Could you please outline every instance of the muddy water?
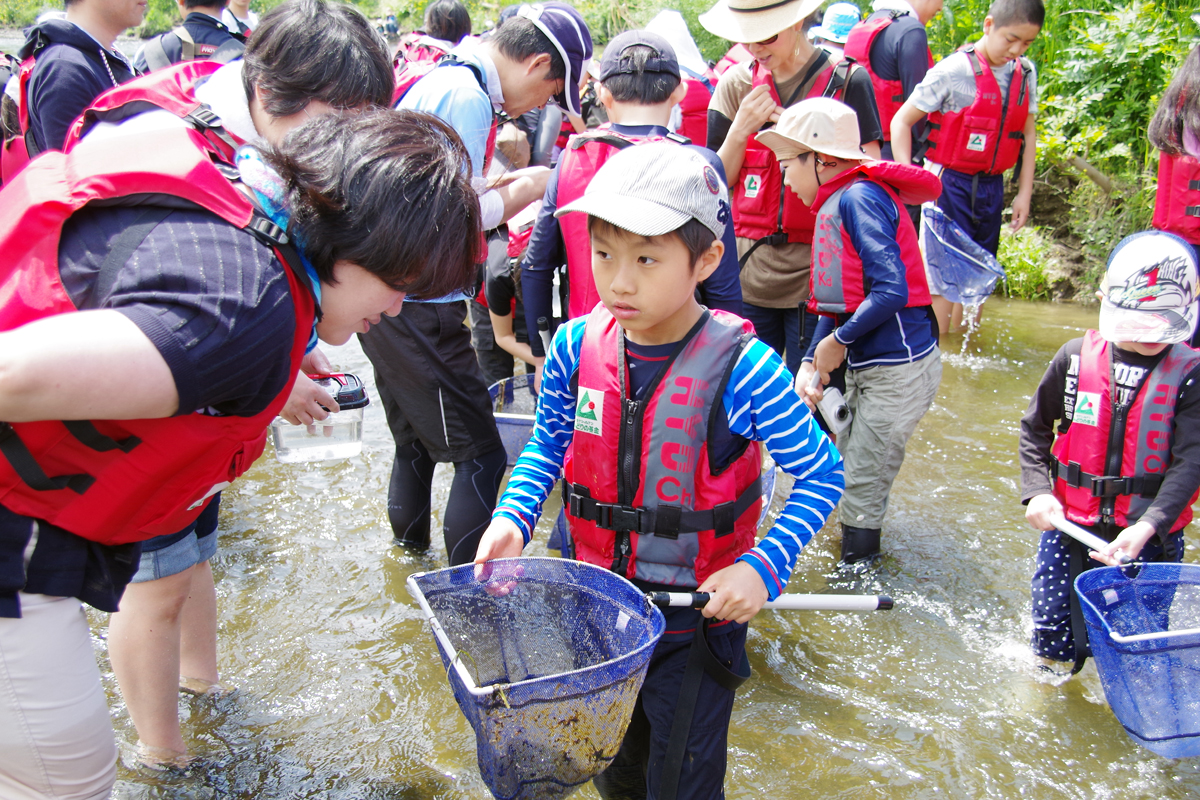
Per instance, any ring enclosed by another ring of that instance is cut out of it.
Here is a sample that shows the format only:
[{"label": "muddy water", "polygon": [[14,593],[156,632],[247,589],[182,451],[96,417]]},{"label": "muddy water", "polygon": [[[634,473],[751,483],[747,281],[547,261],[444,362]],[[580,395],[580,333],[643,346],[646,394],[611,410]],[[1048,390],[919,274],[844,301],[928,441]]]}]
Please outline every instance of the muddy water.
[{"label": "muddy water", "polygon": [[[1027,656],[1029,575],[1036,539],[1023,522],[1017,488],[1016,435],[1026,399],[1056,348],[1094,320],[1094,312],[1069,306],[993,301],[966,354],[959,353],[962,337],[946,337],[946,368],[938,400],[912,440],[885,527],[885,560],[870,576],[846,577],[836,571],[837,538],[827,527],[803,554],[791,586],[798,591],[886,592],[896,599],[896,610],[865,615],[764,611],[754,623],[748,644],[755,677],[740,693],[730,733],[729,798],[825,798],[1182,798],[1200,795],[1200,763],[1162,760],[1130,743],[1105,704],[1094,666],[1062,688],[1040,682]],[[204,763],[185,777],[160,777],[129,769],[134,734],[104,656],[104,616],[91,617],[123,755],[117,798],[488,798],[476,769],[472,733],[454,704],[433,642],[403,584],[408,573],[445,565],[441,546],[420,558],[392,548],[384,501],[390,466],[390,441],[379,405],[366,409],[364,456],[327,465],[285,466],[267,456],[224,497],[220,551],[212,564],[219,583],[221,674],[239,690],[221,701],[180,700],[187,738]],[[367,362],[354,344],[331,353],[336,364],[369,377]],[[438,467],[435,507],[445,503],[449,474]],[[575,796],[596,798],[590,785]]]}]

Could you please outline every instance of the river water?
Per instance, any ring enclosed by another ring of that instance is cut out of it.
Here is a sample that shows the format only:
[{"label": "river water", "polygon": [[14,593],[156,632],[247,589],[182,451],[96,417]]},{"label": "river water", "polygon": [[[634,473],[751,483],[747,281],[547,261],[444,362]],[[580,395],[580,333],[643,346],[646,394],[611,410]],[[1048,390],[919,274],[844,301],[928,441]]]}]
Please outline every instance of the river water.
[{"label": "river water", "polygon": [[[1017,430],[1028,397],[1058,345],[1094,324],[1095,311],[1072,306],[993,300],[965,355],[960,335],[945,337],[946,366],[937,402],[916,432],[893,492],[880,568],[864,576],[842,576],[835,567],[839,539],[830,525],[804,550],[790,586],[792,590],[887,593],[896,599],[895,610],[868,614],[763,611],[752,625],[748,646],[755,677],[740,691],[730,730],[728,798],[1095,798],[1103,800],[1200,796],[1200,763],[1160,759],[1130,742],[1106,705],[1094,665],[1061,688],[1040,680],[1028,655],[1029,577],[1036,541],[1018,502]],[[424,557],[394,549],[384,507],[392,444],[378,403],[366,409],[363,456],[324,465],[282,465],[269,453],[223,497],[220,550],[213,562],[219,600],[220,668],[237,693],[219,700],[180,699],[186,739],[203,760],[189,775],[162,777],[132,768],[135,737],[105,656],[106,615],[91,612],[93,631],[122,751],[117,798],[306,798],[485,799],[490,797],[477,772],[473,734],[454,703],[432,638],[404,584],[408,574],[446,565],[440,542]],[[371,381],[370,368],[356,343],[330,351],[334,363]],[[445,504],[450,472],[442,464],[435,477],[435,509]],[[574,796],[597,798],[589,784]],[[548,554],[537,542],[526,552]]]}]

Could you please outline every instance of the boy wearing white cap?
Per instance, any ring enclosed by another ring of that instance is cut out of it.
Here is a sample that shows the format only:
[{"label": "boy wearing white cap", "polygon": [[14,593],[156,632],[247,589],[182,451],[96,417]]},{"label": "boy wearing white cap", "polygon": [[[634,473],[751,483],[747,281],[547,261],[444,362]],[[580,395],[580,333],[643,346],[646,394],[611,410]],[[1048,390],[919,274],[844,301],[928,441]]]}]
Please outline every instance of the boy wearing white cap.
[{"label": "boy wearing white cap", "polygon": [[1033,650],[1053,672],[1078,671],[1089,653],[1086,634],[1073,588],[1074,577],[1092,565],[1081,544],[1054,529],[1057,520],[1065,518],[1112,542],[1090,558],[1114,566],[1122,556],[1149,561],[1182,561],[1184,528],[1190,521],[1200,482],[1200,393],[1193,388],[1200,373],[1200,353],[1186,345],[1196,327],[1198,278],[1194,252],[1186,242],[1169,233],[1149,231],[1128,236],[1112,251],[1103,283],[1099,328],[1064,344],[1051,362],[1021,422],[1020,447],[1022,502],[1027,504],[1026,520],[1042,533],[1032,584]]},{"label": "boy wearing white cap", "polygon": [[902,204],[918,204],[937,198],[941,185],[933,174],[911,165],[869,159],[859,144],[855,111],[829,98],[812,98],[785,110],[774,128],[757,134],[758,140],[774,151],[785,172],[784,181],[816,214],[808,310],[822,316],[796,381],[812,402],[823,397],[823,389],[808,387],[815,370],[821,374],[821,384],[828,385],[831,372],[846,362],[846,400],[853,416],[850,429],[838,439],[846,464],[846,492],[841,504],[842,562],[849,564],[877,557],[890,488],[903,461],[906,443],[935,397],[941,376],[941,359],[917,233]]},{"label": "boy wearing white cap", "polygon": [[[748,676],[745,648],[746,624],[768,600],[782,593],[799,552],[836,506],[843,484],[840,457],[810,416],[776,352],[754,337],[750,323],[728,313],[707,310],[695,300],[695,287],[722,260],[722,235],[729,219],[728,193],[713,167],[697,153],[664,141],[621,150],[600,169],[582,196],[556,213],[588,213],[594,277],[603,302],[587,316],[568,321],[556,332],[546,363],[534,434],[518,462],[475,556],[480,574],[489,559],[518,556],[530,538],[545,499],[561,473],[576,558],[627,576],[644,590],[699,591],[713,594],[704,610],[669,609],[666,633],[656,648],[624,743],[596,784],[602,797],[722,798],[728,728],[735,687]],[[796,483],[771,532],[755,545],[762,490],[760,440]]]}]

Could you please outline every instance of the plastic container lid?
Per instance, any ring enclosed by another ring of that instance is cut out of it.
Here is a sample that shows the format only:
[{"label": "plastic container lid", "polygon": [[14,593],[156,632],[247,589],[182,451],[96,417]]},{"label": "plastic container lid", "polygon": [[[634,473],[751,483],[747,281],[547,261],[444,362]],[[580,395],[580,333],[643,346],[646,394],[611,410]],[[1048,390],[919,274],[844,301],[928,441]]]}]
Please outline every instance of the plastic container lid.
[{"label": "plastic container lid", "polygon": [[348,410],[362,408],[369,405],[370,401],[363,383],[356,375],[345,373],[307,375],[309,378],[333,395],[341,410]]}]

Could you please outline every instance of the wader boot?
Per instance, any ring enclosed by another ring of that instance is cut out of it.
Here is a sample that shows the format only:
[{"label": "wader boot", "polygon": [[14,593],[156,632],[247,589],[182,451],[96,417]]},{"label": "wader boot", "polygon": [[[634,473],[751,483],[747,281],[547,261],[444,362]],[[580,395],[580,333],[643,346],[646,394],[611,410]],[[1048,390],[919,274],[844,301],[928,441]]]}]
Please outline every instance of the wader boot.
[{"label": "wader boot", "polygon": [[852,564],[877,557],[880,553],[880,545],[881,529],[871,529],[854,527],[842,524],[842,555],[841,564]]}]

